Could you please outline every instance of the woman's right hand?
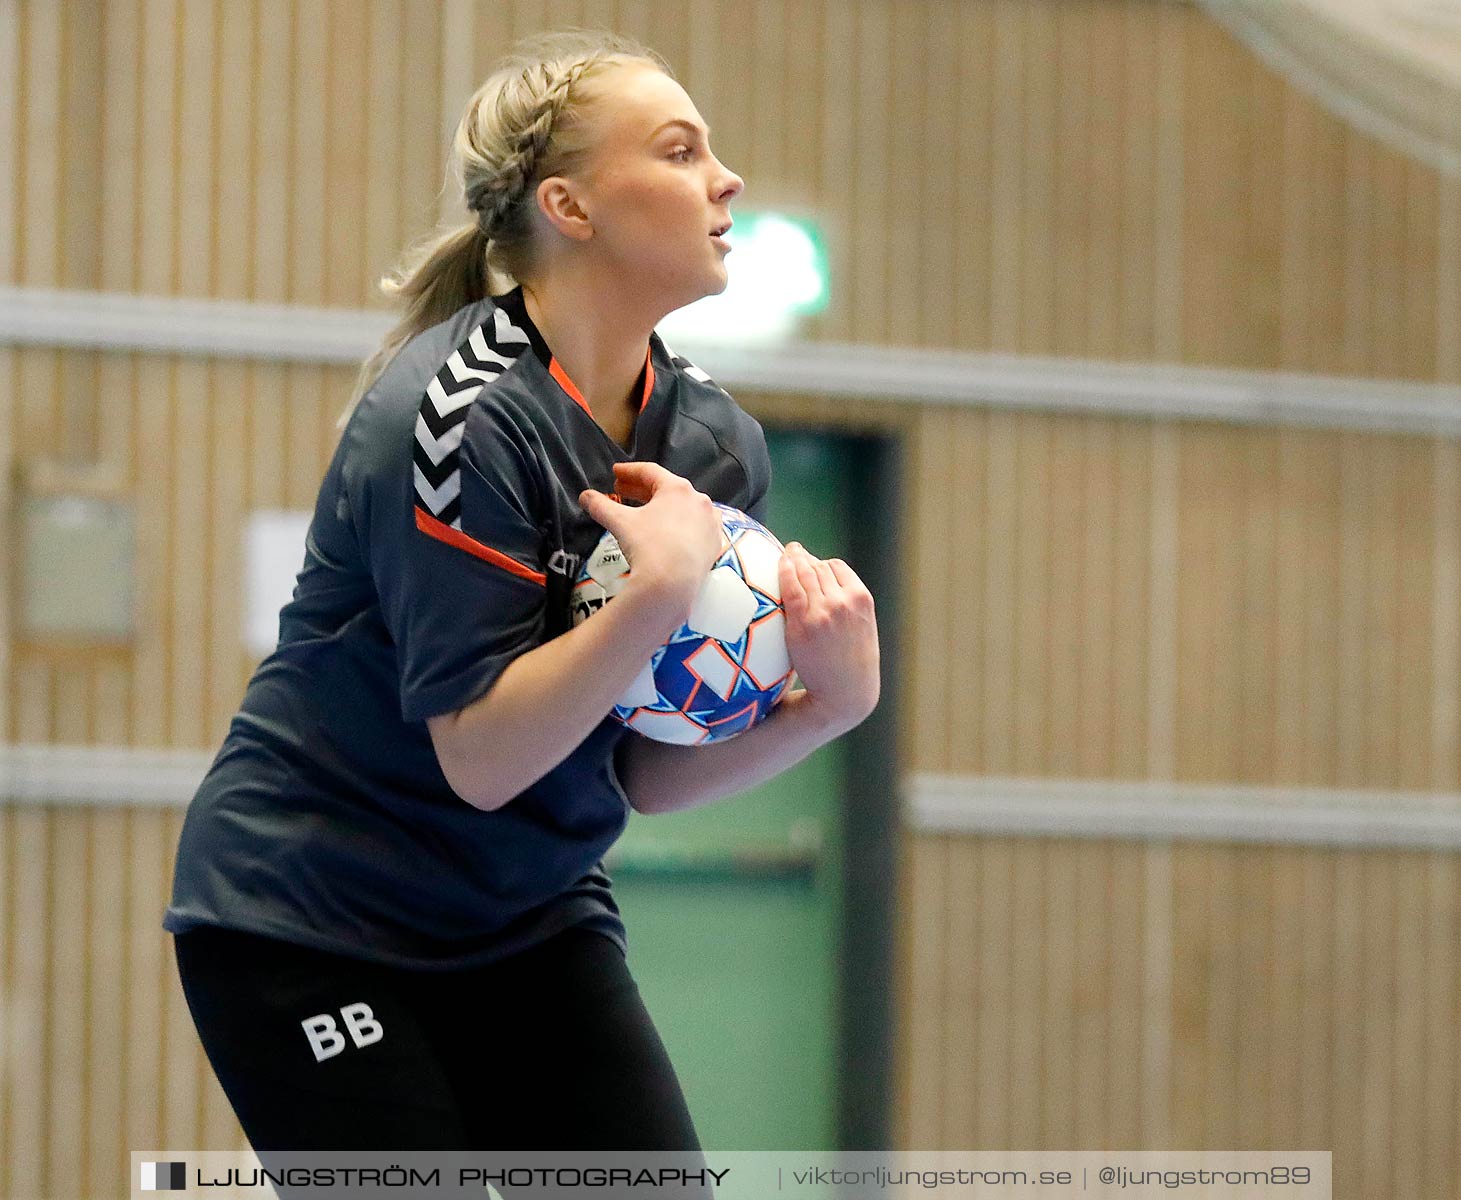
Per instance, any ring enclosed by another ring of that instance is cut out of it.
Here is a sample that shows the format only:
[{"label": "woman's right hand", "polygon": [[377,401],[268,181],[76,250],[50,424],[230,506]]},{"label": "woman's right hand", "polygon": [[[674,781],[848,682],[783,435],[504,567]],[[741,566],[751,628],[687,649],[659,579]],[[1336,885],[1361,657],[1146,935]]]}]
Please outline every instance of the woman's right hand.
[{"label": "woman's right hand", "polygon": [[579,494],[583,509],[617,538],[631,566],[630,587],[652,592],[678,620],[683,620],[723,547],[722,519],[709,496],[695,489],[689,481],[650,461],[614,463],[616,490],[622,499],[642,501],[638,507],[625,504],[591,488]]},{"label": "woman's right hand", "polygon": [[483,811],[498,810],[553,769],[600,724],[655,652],[685,619],[721,548],[722,524],[711,500],[687,481],[650,462],[616,464],[615,485],[621,496],[646,502],[635,508],[592,490],[579,494],[583,509],[618,537],[633,569],[615,602],[590,620],[511,659],[490,689],[459,710],[427,718],[429,730],[444,775],[458,795]]}]

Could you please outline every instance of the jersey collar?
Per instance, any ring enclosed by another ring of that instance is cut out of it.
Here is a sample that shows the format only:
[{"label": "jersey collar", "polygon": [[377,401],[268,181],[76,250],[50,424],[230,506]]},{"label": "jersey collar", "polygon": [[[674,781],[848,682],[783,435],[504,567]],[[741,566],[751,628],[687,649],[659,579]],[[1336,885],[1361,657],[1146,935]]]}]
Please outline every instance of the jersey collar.
[{"label": "jersey collar", "polygon": [[[593,420],[593,413],[581,392],[551,351],[544,338],[528,314],[520,284],[509,293],[491,298],[493,304],[507,312],[510,317],[526,334],[533,352],[565,394]],[[647,348],[644,368],[640,377],[642,381],[640,413],[647,407],[654,389],[655,375],[652,359],[652,342]]]}]

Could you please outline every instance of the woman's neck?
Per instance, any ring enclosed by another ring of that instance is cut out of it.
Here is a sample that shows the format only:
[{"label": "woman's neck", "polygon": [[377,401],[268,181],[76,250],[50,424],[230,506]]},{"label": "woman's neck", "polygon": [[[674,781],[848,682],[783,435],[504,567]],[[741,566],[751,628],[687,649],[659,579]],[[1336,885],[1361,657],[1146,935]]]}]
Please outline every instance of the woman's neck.
[{"label": "woman's neck", "polygon": [[614,296],[612,289],[594,287],[591,282],[556,279],[523,285],[526,310],[564,371],[576,385],[596,420],[608,430],[623,428],[625,412],[637,414],[641,398],[633,391],[644,367],[647,346],[655,321],[635,312],[631,305],[582,303],[583,296]]}]

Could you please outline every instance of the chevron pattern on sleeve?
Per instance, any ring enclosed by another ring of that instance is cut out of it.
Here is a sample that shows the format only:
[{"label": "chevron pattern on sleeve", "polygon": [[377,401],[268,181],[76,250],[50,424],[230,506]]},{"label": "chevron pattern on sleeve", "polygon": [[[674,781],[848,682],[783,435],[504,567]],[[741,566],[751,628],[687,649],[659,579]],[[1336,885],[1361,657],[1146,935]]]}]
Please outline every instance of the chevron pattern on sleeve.
[{"label": "chevron pattern on sleeve", "polygon": [[427,387],[417,418],[413,454],[416,507],[444,525],[461,532],[461,503],[460,448],[469,408],[485,386],[506,371],[529,346],[528,336],[499,308],[494,308],[490,319],[473,329],[467,340],[452,353]]}]

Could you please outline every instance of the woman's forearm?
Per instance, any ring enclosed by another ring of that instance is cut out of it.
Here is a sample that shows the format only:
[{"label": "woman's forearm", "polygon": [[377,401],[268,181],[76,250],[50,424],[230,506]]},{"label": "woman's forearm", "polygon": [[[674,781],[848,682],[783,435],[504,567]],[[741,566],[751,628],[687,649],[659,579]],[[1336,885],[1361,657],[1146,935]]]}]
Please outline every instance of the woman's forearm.
[{"label": "woman's forearm", "polygon": [[626,739],[620,757],[621,783],[634,809],[642,813],[662,813],[703,805],[741,791],[776,776],[849,728],[821,710],[808,691],[798,691],[787,694],[767,719],[734,739],[706,746],[688,746],[660,743],[632,734]]},{"label": "woman's forearm", "polygon": [[500,808],[564,760],[597,726],[686,616],[725,539],[721,519],[710,497],[655,462],[614,463],[618,498],[587,488],[578,498],[586,513],[616,537],[628,563],[634,566],[621,591],[588,621],[513,660],[484,696],[457,712],[430,718],[428,724],[441,768],[455,792],[480,809]]},{"label": "woman's forearm", "polygon": [[486,694],[463,709],[428,721],[439,762],[453,790],[473,805],[488,811],[502,806],[564,760],[602,720],[685,615],[690,603],[659,591],[637,590],[631,585],[591,619],[515,659]]}]

